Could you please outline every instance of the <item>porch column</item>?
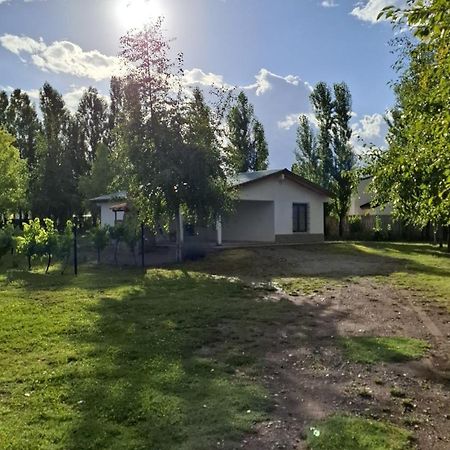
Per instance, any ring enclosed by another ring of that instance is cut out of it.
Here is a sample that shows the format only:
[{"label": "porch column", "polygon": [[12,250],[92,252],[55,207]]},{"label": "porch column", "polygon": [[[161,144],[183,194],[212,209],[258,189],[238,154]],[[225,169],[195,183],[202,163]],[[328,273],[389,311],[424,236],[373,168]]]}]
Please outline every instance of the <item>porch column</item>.
[{"label": "porch column", "polygon": [[217,241],[217,245],[220,246],[222,245],[222,221],[220,216],[219,216],[216,222]]}]

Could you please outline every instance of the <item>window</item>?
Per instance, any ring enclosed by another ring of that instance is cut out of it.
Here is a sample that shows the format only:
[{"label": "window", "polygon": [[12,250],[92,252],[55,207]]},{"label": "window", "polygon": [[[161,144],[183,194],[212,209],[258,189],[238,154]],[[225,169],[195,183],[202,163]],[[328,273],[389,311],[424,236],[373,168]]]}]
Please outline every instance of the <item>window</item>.
[{"label": "window", "polygon": [[308,232],[308,205],[301,203],[294,203],[293,206],[293,233],[300,232]]}]

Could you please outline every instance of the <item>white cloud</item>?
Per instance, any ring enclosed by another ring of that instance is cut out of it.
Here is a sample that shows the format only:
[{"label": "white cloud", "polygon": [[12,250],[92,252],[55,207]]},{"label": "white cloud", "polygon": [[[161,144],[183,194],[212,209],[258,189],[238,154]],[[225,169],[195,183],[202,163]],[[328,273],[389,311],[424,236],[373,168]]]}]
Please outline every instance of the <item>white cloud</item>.
[{"label": "white cloud", "polygon": [[385,147],[387,143],[385,139],[388,127],[383,115],[378,113],[370,115],[365,115],[358,121],[352,125],[353,133],[351,142],[357,154],[364,154],[368,145],[375,145],[379,147]]},{"label": "white cloud", "polygon": [[310,112],[307,113],[302,112],[296,113],[286,115],[286,117],[282,120],[277,122],[278,128],[285,130],[289,130],[294,127],[296,129],[299,123],[299,118],[301,115],[305,115],[313,126],[315,127],[319,126],[317,120],[314,114]]},{"label": "white cloud", "polygon": [[223,86],[227,84],[224,81],[222,75],[218,75],[210,72],[206,73],[202,70],[198,68],[195,68],[190,70],[186,70],[184,74],[184,80],[185,84],[190,85],[210,86],[214,85],[219,86]]},{"label": "white cloud", "polygon": [[334,1],[336,0],[323,0],[320,5],[326,8],[331,8],[340,6]]},{"label": "white cloud", "polygon": [[[406,0],[366,0],[356,4],[355,8],[349,13],[354,16],[363,21],[366,21],[371,23],[375,23],[379,22],[377,18],[382,9],[388,6],[402,7],[406,5]],[[381,21],[386,19],[380,19]]]},{"label": "white cloud", "polygon": [[[84,86],[71,86],[71,90],[67,92],[62,95],[67,108],[72,112],[76,112],[78,108],[79,102],[81,98],[88,88]],[[99,92],[100,97],[102,97],[109,104],[109,96],[104,95]]]},{"label": "white cloud", "polygon": [[79,46],[69,41],[56,41],[49,45],[44,42],[42,38],[38,41],[30,37],[5,34],[0,37],[0,43],[4,48],[17,55],[25,62],[29,62],[44,71],[48,72],[69,74],[79,77],[85,77],[98,81],[108,79],[114,74],[118,74],[123,70],[119,58],[105,55],[97,50],[85,51]]},{"label": "white cloud", "polygon": [[257,97],[264,94],[273,88],[274,82],[284,82],[291,85],[295,86],[299,86],[300,83],[302,83],[309,87],[308,83],[303,82],[298,76],[292,75],[282,76],[275,74],[264,68],[262,68],[259,73],[255,76],[256,82],[250,85],[244,86],[243,85],[243,89],[250,90],[255,90]]}]

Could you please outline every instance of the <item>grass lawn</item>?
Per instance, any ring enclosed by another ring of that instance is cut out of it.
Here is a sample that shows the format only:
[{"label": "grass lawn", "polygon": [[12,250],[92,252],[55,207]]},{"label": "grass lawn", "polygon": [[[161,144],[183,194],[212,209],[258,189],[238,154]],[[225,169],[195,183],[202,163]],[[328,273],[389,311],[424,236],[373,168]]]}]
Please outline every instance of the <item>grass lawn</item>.
[{"label": "grass lawn", "polygon": [[[254,292],[240,284],[195,273],[176,270],[152,270],[145,277],[133,271],[84,268],[77,279],[54,272],[47,277],[40,273],[12,272],[0,277],[0,343],[2,350],[0,365],[0,448],[17,449],[109,449],[138,448],[179,449],[210,448],[211,442],[233,442],[265,416],[269,406],[265,390],[246,373],[246,366],[254,362],[254,356],[245,356],[253,341],[250,336],[271,322],[291,314],[289,303],[256,303]],[[219,329],[225,325],[228,342],[224,342]],[[209,349],[217,344],[212,358]]]},{"label": "grass lawn", "polygon": [[310,450],[405,450],[411,448],[411,433],[402,429],[386,423],[354,417],[336,415],[316,424],[310,428],[308,435],[308,442]]},{"label": "grass lawn", "polygon": [[[261,379],[261,371],[270,343],[264,340],[268,329],[299,323],[298,306],[288,301],[262,301],[263,290],[239,281],[281,281],[290,291],[311,293],[329,283],[339,283],[353,275],[342,263],[345,258],[350,268],[356,257],[395,261],[393,269],[380,275],[398,283],[410,283],[450,304],[450,259],[429,246],[386,244],[334,244],[302,249],[302,263],[297,266],[275,250],[261,259],[256,258],[253,250],[236,250],[213,255],[202,261],[164,270],[156,269],[144,273],[138,270],[83,265],[77,278],[69,274],[61,276],[56,267],[46,276],[41,265],[29,273],[21,267],[11,269],[11,261],[3,261],[0,266],[0,447],[6,449],[187,449],[237,448],[245,434],[253,431],[255,423],[270,417],[273,402]],[[408,434],[388,425],[376,422],[366,428],[367,440],[352,447],[354,431],[364,426],[358,420],[336,416],[321,427],[321,438],[309,441],[312,449],[402,449],[408,440]],[[344,348],[356,361],[371,362],[418,358],[427,348],[422,341],[350,338],[344,342]],[[335,447],[325,446],[323,437],[341,428],[350,431],[337,439]],[[328,263],[312,267],[303,263],[305,257],[313,261],[321,255],[328,262],[333,260],[341,271],[332,269]],[[294,255],[297,249],[286,250]]]},{"label": "grass lawn", "polygon": [[363,363],[390,362],[400,362],[422,358],[429,347],[428,343],[422,340],[403,337],[374,337],[358,336],[356,337],[343,337],[339,338],[339,342],[344,349],[346,357],[351,360],[356,362]]}]

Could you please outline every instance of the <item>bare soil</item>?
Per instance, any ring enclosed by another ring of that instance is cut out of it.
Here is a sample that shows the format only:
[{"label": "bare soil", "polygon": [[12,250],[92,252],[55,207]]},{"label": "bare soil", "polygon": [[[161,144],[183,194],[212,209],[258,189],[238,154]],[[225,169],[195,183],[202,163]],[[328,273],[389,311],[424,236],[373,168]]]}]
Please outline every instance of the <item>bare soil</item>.
[{"label": "bare soil", "polygon": [[[372,277],[360,277],[357,281],[349,279],[339,286],[331,285],[309,295],[288,295],[280,291],[267,294],[265,301],[288,301],[300,306],[298,317],[292,317],[288,325],[276,323],[266,329],[261,344],[265,346],[263,374],[264,383],[271,394],[275,407],[267,421],[256,426],[254,434],[246,437],[240,447],[251,450],[270,449],[305,449],[306,434],[311,424],[334,413],[348,413],[370,418],[385,420],[413,431],[416,447],[422,450],[450,450],[450,318],[447,309],[429,302],[418,293],[381,283]],[[360,364],[348,361],[336,341],[337,336],[397,336],[423,339],[430,343],[431,348],[424,359],[402,363]],[[400,393],[400,397],[391,395],[393,389]]]}]

